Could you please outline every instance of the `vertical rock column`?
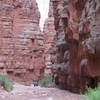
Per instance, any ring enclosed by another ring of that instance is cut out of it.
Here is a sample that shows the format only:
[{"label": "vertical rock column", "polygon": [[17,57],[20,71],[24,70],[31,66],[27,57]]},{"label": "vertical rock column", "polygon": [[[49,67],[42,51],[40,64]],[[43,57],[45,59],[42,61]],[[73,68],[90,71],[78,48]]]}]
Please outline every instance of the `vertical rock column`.
[{"label": "vertical rock column", "polygon": [[44,51],[45,60],[45,66],[46,66],[45,70],[45,74],[51,74],[52,72],[51,71],[52,67],[51,56],[51,51],[54,40],[54,38],[56,34],[56,32],[54,26],[54,21],[53,10],[53,6],[51,2],[49,5],[49,10],[48,17],[45,22],[44,27],[44,32],[43,30],[44,36],[44,41],[45,45],[44,43],[45,47],[45,53]]},{"label": "vertical rock column", "polygon": [[66,32],[66,28],[68,25],[68,20],[69,14],[67,9],[64,5],[64,1],[56,0],[50,0],[53,2],[53,6],[54,12],[53,10],[54,17],[55,21],[54,19],[56,34],[54,40],[54,42],[52,50],[52,55],[51,60],[53,65],[52,66],[52,71],[54,74],[55,80],[55,84],[56,82],[58,86],[59,85],[60,88],[62,88],[66,89],[68,87],[66,86],[67,82],[68,71],[69,63],[69,53],[68,48],[69,50],[69,43],[68,45],[65,38]]},{"label": "vertical rock column", "polygon": [[0,54],[1,60],[0,58],[1,65],[0,67],[5,68],[7,72],[9,75],[20,76],[20,78],[24,79],[24,81],[33,80],[38,80],[42,76],[44,68],[44,59],[43,55],[44,49],[43,37],[43,33],[40,30],[39,26],[40,14],[38,10],[37,4],[35,0],[3,0],[1,1],[0,2],[1,6],[0,7],[0,28],[1,26],[0,33],[0,41],[1,47],[0,45],[0,50],[1,56]]}]

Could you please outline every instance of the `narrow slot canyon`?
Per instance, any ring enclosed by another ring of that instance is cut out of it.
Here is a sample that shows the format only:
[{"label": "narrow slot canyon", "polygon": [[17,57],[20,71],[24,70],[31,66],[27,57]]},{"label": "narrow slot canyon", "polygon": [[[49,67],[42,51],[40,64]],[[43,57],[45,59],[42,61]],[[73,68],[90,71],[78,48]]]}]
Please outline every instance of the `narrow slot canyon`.
[{"label": "narrow slot canyon", "polygon": [[[0,0],[0,100],[86,100],[81,94],[87,93],[87,88],[95,89],[99,86],[100,82],[100,0]],[[91,98],[87,100],[92,100]]]}]

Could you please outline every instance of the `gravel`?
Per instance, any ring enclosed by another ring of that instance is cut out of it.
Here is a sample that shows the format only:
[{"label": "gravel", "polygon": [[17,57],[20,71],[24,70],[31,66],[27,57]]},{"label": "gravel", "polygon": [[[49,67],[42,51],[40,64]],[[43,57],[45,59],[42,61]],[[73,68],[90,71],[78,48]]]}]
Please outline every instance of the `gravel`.
[{"label": "gravel", "polygon": [[77,94],[72,93],[68,91],[62,90],[55,88],[44,88],[37,86],[39,87],[27,86],[26,86],[19,84],[16,83],[14,86],[14,90],[10,92],[9,93],[5,91],[2,89],[0,89],[0,100],[81,100],[81,96]]}]

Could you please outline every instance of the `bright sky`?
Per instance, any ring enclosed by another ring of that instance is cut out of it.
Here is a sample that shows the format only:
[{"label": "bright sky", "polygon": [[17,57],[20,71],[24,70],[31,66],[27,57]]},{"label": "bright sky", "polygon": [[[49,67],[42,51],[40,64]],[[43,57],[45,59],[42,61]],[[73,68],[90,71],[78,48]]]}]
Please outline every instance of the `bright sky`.
[{"label": "bright sky", "polygon": [[40,25],[42,31],[43,29],[45,19],[48,17],[49,4],[49,0],[36,0],[38,4],[39,10],[41,14]]}]

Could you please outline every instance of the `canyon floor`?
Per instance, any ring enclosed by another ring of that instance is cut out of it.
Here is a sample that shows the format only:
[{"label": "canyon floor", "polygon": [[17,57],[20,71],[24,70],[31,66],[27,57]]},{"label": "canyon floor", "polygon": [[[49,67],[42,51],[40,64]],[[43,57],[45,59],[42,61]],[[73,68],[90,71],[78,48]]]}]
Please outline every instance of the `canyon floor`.
[{"label": "canyon floor", "polygon": [[68,92],[69,91],[62,90],[55,88],[46,88],[40,87],[26,86],[19,84],[16,83],[14,86],[14,90],[8,93],[9,92],[7,92],[2,89],[0,89],[0,100],[81,100],[81,99],[80,95]]}]

